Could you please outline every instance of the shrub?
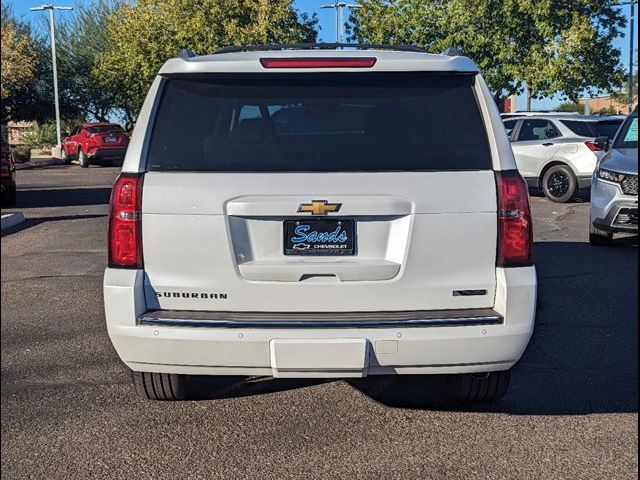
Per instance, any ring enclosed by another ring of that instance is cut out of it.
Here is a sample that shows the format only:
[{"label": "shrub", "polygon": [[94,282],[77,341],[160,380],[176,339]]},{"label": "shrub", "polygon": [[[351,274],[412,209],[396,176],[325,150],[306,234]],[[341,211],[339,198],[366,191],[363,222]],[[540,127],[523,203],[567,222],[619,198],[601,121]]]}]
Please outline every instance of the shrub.
[{"label": "shrub", "polygon": [[34,127],[26,133],[23,139],[24,141],[24,145],[30,149],[45,149],[53,147],[56,143],[56,128],[54,123],[45,123],[47,124],[38,125]]},{"label": "shrub", "polygon": [[24,163],[30,161],[31,153],[31,149],[25,145],[19,145],[13,148],[14,159],[16,163]]}]

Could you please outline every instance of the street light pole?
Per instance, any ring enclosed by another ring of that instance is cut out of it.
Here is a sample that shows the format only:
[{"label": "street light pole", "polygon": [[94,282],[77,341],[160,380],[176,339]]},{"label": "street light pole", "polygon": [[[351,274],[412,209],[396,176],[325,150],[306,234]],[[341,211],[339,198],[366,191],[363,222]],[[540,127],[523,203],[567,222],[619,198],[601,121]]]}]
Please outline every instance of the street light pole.
[{"label": "street light pole", "polygon": [[343,34],[342,32],[344,24],[343,9],[346,8],[355,9],[360,8],[360,5],[350,4],[346,2],[340,2],[336,0],[331,4],[322,5],[320,8],[324,9],[329,8],[335,9],[336,35],[336,43],[342,43],[343,39]]},{"label": "street light pole", "polygon": [[635,11],[635,4],[638,4],[638,0],[631,0],[629,1],[621,1],[615,4],[617,6],[621,6],[630,5],[630,23],[629,46],[630,50],[629,55],[629,62],[628,85],[628,97],[629,113],[632,107],[633,101],[633,65],[634,43],[634,33]]},{"label": "street light pole", "polygon": [[57,69],[56,48],[54,18],[54,10],[65,10],[67,11],[72,10],[72,7],[56,6],[51,4],[47,5],[43,5],[39,7],[30,8],[31,11],[40,11],[49,10],[49,19],[51,40],[52,60],[53,77],[54,97],[56,124],[56,131],[57,147],[61,148],[61,130],[59,105],[58,86]]},{"label": "street light pole", "polygon": [[629,112],[631,112],[632,105],[633,101],[633,58],[634,36],[634,20],[635,8],[634,3],[632,0],[630,3],[630,38],[629,67],[628,90],[628,96]]}]

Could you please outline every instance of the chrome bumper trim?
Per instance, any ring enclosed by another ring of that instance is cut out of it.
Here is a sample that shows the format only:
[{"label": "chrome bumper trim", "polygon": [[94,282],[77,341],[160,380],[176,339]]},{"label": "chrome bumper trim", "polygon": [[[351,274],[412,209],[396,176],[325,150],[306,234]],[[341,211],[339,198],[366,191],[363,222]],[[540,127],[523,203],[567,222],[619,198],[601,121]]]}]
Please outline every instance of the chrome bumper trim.
[{"label": "chrome bumper trim", "polygon": [[[137,325],[165,327],[228,328],[285,328],[300,329],[323,328],[396,328],[419,327],[443,327],[466,326],[499,325],[504,323],[503,317],[492,310],[482,310],[483,314],[474,314],[472,309],[468,315],[455,311],[429,312],[371,312],[371,316],[363,312],[351,313],[311,313],[308,320],[301,319],[305,314],[294,313],[270,314],[252,313],[210,312],[210,316],[215,318],[192,318],[184,312],[168,312],[164,315],[160,312],[149,312],[138,317]],[[193,316],[205,317],[202,311]],[[224,318],[226,313],[235,318]]]}]

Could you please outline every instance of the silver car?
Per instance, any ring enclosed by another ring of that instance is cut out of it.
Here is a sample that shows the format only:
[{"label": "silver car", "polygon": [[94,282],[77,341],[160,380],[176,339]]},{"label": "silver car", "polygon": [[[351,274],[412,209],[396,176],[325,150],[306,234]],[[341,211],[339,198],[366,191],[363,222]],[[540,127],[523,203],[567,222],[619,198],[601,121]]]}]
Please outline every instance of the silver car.
[{"label": "silver car", "polygon": [[606,154],[599,163],[592,179],[591,198],[591,213],[590,242],[594,245],[612,245],[614,233],[638,233],[638,113],[636,108],[633,113],[627,118]]},{"label": "silver car", "polygon": [[608,140],[613,138],[624,120],[621,116],[544,115],[505,119],[503,123],[512,145],[519,171],[525,178],[530,188],[539,190],[552,201],[561,203],[568,202],[578,194],[580,190],[589,190],[591,183],[591,178],[597,163],[605,155],[604,146]]}]

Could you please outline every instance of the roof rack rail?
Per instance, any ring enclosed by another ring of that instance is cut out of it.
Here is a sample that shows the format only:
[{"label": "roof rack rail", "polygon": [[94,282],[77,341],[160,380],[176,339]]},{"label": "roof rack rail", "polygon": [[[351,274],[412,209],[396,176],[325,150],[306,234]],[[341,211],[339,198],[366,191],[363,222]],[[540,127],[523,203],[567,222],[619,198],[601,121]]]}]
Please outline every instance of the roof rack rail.
[{"label": "roof rack rail", "polygon": [[237,53],[242,52],[261,51],[284,50],[330,50],[344,48],[351,48],[359,50],[387,50],[411,52],[422,53],[427,53],[427,50],[421,47],[409,45],[365,44],[339,43],[299,43],[295,44],[283,44],[261,45],[229,46],[220,47],[211,54]]}]

